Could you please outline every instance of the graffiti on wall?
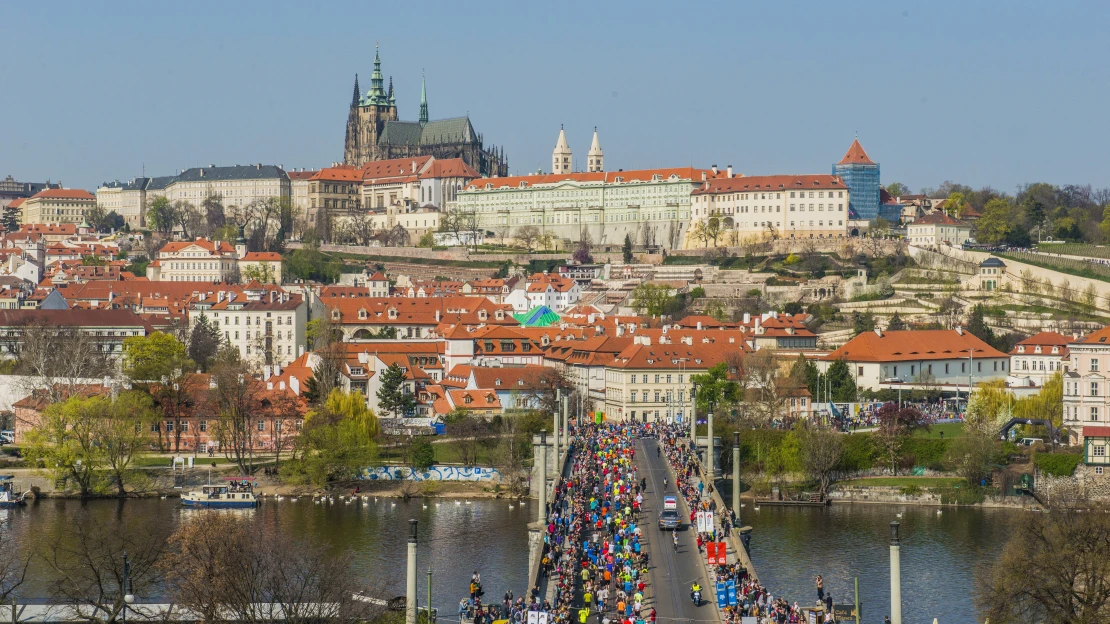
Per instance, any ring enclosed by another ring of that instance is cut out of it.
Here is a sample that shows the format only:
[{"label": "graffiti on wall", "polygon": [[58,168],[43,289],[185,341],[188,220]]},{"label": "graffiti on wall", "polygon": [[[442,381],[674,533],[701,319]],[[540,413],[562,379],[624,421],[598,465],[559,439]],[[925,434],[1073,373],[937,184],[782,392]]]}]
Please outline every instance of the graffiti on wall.
[{"label": "graffiti on wall", "polygon": [[383,466],[362,470],[362,478],[366,480],[402,480],[425,481],[464,481],[469,482],[500,481],[500,473],[496,469],[479,467],[463,466],[433,466],[425,471],[414,471],[411,467],[397,466]]}]

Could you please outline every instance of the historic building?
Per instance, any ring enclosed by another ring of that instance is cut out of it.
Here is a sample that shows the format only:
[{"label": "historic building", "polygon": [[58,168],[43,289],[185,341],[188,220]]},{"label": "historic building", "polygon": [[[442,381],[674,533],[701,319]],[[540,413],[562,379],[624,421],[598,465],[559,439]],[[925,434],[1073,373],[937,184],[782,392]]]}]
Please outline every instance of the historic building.
[{"label": "historic building", "polygon": [[[740,241],[769,240],[779,238],[836,238],[847,236],[849,193],[843,180],[833,175],[802,175],[734,176],[730,165],[725,177],[708,180],[693,193],[693,223],[706,222],[714,216],[721,220],[717,234],[720,239],[731,242],[733,232]],[[709,236],[702,229],[700,242],[693,240],[688,243],[693,247],[716,242],[704,239]]]},{"label": "historic building", "polygon": [[483,176],[506,176],[509,169],[502,149],[485,145],[482,136],[474,130],[468,116],[430,121],[425,85],[423,81],[418,122],[400,121],[391,78],[386,88],[380,66],[380,57],[376,52],[371,87],[362,97],[356,75],[345,135],[344,160],[346,164],[360,167],[371,161],[422,156],[432,156],[438,159],[459,158]]},{"label": "historic building", "polygon": [[880,169],[879,164],[871,160],[856,138],[841,160],[832,166],[832,174],[843,179],[851,194],[849,207],[852,219],[873,220],[880,216]]},{"label": "historic building", "polygon": [[60,183],[43,182],[41,183],[31,182],[21,182],[14,179],[11,175],[7,175],[4,179],[0,180],[0,208],[6,207],[11,201],[18,199],[27,199],[44,190],[62,188]]},{"label": "historic building", "polygon": [[78,189],[46,189],[39,192],[24,201],[21,206],[22,210],[20,224],[72,223],[76,224],[84,221],[85,212],[96,205],[96,197],[84,190]]}]

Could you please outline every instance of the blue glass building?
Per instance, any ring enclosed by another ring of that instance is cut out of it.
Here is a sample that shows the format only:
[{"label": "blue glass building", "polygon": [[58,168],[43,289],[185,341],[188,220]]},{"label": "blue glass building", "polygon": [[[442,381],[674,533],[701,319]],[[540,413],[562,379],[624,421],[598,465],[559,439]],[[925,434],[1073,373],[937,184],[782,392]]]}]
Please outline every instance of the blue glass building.
[{"label": "blue glass building", "polygon": [[873,220],[880,215],[880,165],[872,161],[856,138],[840,162],[833,165],[832,173],[842,178],[849,191],[849,218]]}]

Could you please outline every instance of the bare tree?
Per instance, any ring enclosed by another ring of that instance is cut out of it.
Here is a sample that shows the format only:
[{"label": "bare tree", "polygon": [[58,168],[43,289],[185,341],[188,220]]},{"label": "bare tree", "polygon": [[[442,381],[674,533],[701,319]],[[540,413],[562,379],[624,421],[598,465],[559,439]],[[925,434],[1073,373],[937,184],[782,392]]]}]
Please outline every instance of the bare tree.
[{"label": "bare tree", "polygon": [[45,392],[49,402],[56,402],[74,394],[78,386],[91,380],[116,375],[115,365],[109,353],[95,336],[72,328],[50,325],[44,318],[34,319],[15,331],[15,335],[0,337],[7,351],[18,354],[17,373],[28,376],[26,392],[38,390]]},{"label": "bare tree", "polygon": [[827,493],[834,471],[840,460],[843,453],[842,435],[832,430],[818,428],[815,424],[801,429],[800,434],[802,464],[807,474],[819,483],[819,493],[823,498]]},{"label": "bare tree", "polygon": [[262,383],[251,376],[244,364],[218,364],[212,371],[216,387],[209,389],[207,410],[215,416],[216,434],[220,449],[228,460],[236,463],[242,475],[251,475],[254,471],[254,451],[258,429],[255,424],[258,419],[264,418],[263,407],[261,403]]},{"label": "bare tree", "polygon": [[526,250],[531,251],[535,246],[540,235],[539,229],[533,225],[526,225],[517,229],[516,234],[516,239],[524,246]]},{"label": "bare tree", "polygon": [[[66,604],[67,615],[78,621],[93,623],[113,623],[122,621],[125,593],[148,597],[155,592],[161,577],[157,564],[169,533],[166,523],[129,523],[125,519],[110,526],[82,509],[75,520],[57,527],[57,534],[44,541],[41,558],[54,577],[50,587],[50,597],[57,604]],[[125,555],[128,567],[129,591],[123,589]]]},{"label": "bare tree", "polygon": [[182,526],[170,539],[170,550],[163,565],[173,601],[197,613],[207,622],[233,621],[250,623],[282,620],[290,622],[362,622],[374,620],[383,610],[359,598],[361,587],[349,553],[337,554],[301,541],[276,548],[273,542],[278,536],[259,537],[249,521],[228,515],[207,514]]}]

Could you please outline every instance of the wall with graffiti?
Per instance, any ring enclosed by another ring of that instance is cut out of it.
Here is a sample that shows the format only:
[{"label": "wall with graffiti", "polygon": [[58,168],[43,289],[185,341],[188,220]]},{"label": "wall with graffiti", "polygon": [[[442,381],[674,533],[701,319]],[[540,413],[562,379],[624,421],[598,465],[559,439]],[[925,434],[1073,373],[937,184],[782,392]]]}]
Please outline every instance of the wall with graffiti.
[{"label": "wall with graffiti", "polygon": [[425,471],[414,471],[411,467],[395,466],[386,466],[363,469],[362,478],[366,480],[375,480],[394,481],[398,480],[433,481],[499,482],[501,478],[500,473],[495,469],[491,468],[464,466],[443,466],[433,466]]}]

